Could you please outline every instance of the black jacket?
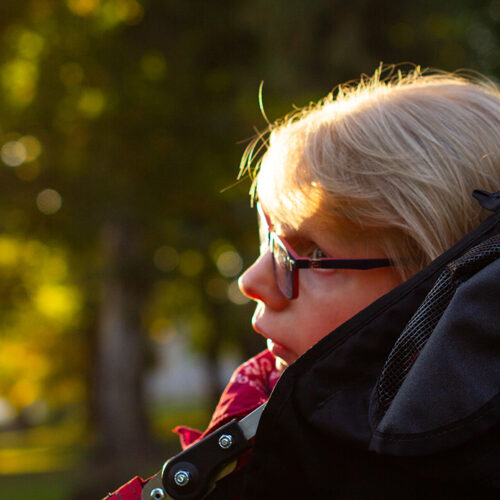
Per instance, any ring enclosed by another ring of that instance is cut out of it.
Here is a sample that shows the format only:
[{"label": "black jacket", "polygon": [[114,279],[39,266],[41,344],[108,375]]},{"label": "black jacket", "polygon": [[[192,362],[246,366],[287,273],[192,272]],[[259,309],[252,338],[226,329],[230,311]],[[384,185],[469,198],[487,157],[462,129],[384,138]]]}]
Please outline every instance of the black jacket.
[{"label": "black jacket", "polygon": [[482,205],[496,212],[476,229],[419,273],[371,305],[323,339],[287,369],[278,383],[262,416],[249,464],[240,474],[237,483],[243,499],[401,498],[500,497],[500,193],[489,195],[478,193]]}]

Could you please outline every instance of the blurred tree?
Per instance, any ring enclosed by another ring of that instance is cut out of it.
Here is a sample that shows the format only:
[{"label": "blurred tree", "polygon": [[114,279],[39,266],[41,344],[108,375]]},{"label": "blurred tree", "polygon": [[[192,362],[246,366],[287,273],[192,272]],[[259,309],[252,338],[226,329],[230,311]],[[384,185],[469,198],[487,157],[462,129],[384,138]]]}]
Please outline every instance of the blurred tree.
[{"label": "blurred tree", "polygon": [[[146,322],[142,314],[155,281],[170,271],[162,269],[161,258],[153,258],[167,244],[180,250],[179,279],[210,293],[201,294],[194,308],[203,321],[193,325],[194,342],[217,358],[221,339],[234,337],[221,313],[210,317],[210,313],[227,307],[228,277],[221,276],[212,260],[202,256],[202,265],[195,259],[231,227],[235,242],[249,240],[247,223],[249,214],[244,198],[230,193],[216,200],[214,195],[234,181],[239,146],[227,147],[227,131],[242,126],[236,110],[226,114],[227,103],[241,98],[234,86],[233,75],[210,58],[213,33],[205,28],[206,17],[215,14],[193,3],[190,10],[182,2],[147,2],[103,0],[69,0],[65,2],[33,0],[22,6],[13,1],[1,4],[3,48],[0,58],[3,90],[0,105],[4,168],[1,173],[4,191],[2,212],[5,232],[16,231],[56,243],[71,252],[75,278],[81,288],[86,305],[89,351],[96,350],[95,365],[89,366],[89,380],[95,380],[95,415],[104,449],[114,456],[143,452],[147,442],[142,385]],[[192,306],[183,304],[177,315]]]},{"label": "blurred tree", "polygon": [[58,406],[74,402],[75,398],[84,398],[86,393],[80,374],[87,361],[86,351],[81,333],[82,297],[70,275],[67,255],[60,248],[48,245],[32,239],[3,235],[0,239],[0,279],[1,283],[0,338],[0,394],[9,400],[19,414],[18,425],[38,424],[47,411],[47,404]]}]

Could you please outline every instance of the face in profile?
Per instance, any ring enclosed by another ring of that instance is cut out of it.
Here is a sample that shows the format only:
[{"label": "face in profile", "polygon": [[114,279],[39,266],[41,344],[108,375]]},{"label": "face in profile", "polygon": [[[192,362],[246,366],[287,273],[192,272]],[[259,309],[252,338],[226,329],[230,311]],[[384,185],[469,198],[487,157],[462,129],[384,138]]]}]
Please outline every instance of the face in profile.
[{"label": "face in profile", "polygon": [[[385,267],[366,270],[340,269],[299,269],[298,296],[291,300],[285,297],[278,285],[273,268],[273,258],[270,249],[263,244],[261,253],[253,265],[246,270],[239,280],[240,290],[257,304],[252,320],[253,329],[268,339],[268,346],[272,353],[289,365],[323,337],[374,301],[400,284],[402,280],[393,267]],[[357,259],[372,259],[385,257],[378,249],[359,238],[354,241],[348,242],[333,230],[326,230],[317,215],[303,220],[293,229],[278,220],[270,220],[277,234],[300,256],[314,258]]]}]

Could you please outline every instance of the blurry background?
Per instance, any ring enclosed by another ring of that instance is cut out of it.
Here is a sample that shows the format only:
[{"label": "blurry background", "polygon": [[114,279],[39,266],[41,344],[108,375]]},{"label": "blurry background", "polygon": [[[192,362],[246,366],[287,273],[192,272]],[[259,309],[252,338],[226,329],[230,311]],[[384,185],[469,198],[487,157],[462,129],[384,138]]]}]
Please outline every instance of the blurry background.
[{"label": "blurry background", "polygon": [[179,448],[171,428],[180,423],[203,428],[233,367],[265,346],[249,326],[253,308],[237,290],[236,278],[258,253],[255,216],[248,203],[249,179],[236,184],[237,166],[249,138],[266,125],[258,106],[259,83],[264,80],[264,105],[270,121],[329,92],[336,84],[372,73],[380,63],[408,62],[450,70],[472,68],[493,78],[500,73],[500,0],[399,1],[273,0],[1,0],[0,11],[0,499],[98,499],[135,475],[149,476]]}]

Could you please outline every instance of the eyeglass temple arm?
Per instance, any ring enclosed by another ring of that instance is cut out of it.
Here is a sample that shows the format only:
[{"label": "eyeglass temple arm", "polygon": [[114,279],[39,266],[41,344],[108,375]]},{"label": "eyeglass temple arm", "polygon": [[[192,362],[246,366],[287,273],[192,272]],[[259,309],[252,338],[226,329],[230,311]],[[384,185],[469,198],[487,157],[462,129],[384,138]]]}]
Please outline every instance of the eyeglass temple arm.
[{"label": "eyeglass temple arm", "polygon": [[364,270],[385,267],[389,267],[395,265],[392,260],[385,258],[381,258],[377,259],[302,259],[298,259],[296,262],[296,268],[312,268],[335,269],[353,269]]}]

